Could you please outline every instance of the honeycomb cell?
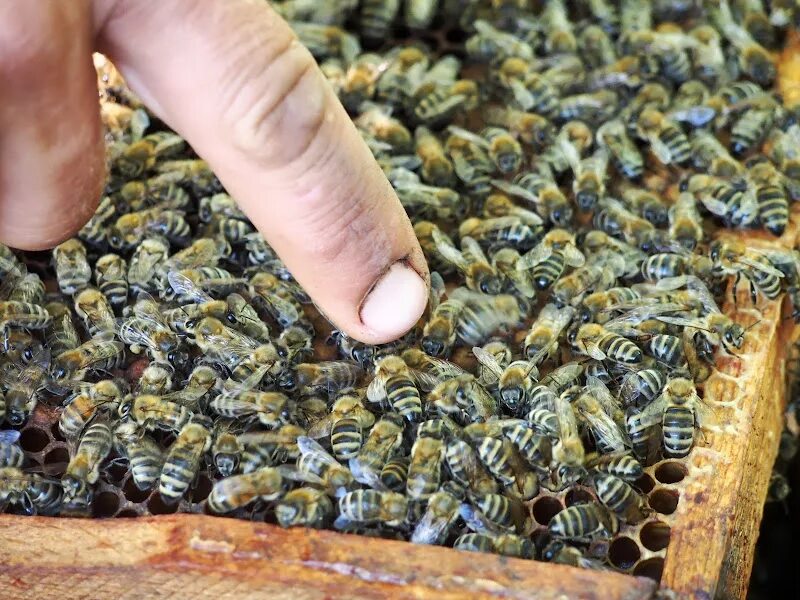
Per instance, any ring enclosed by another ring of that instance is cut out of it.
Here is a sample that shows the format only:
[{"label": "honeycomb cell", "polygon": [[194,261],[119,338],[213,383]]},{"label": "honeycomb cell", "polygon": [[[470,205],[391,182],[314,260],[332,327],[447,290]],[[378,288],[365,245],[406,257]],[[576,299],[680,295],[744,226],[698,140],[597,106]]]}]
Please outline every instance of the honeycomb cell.
[{"label": "honeycomb cell", "polygon": [[124,509],[126,510],[119,511],[116,516],[118,518],[134,518],[140,516],[135,510],[129,509]]},{"label": "honeycomb cell", "polygon": [[95,495],[92,504],[92,515],[95,517],[113,517],[119,509],[120,501],[118,494],[114,492],[107,491]]},{"label": "honeycomb cell", "polygon": [[69,453],[64,446],[56,446],[47,452],[44,458],[44,470],[47,475],[60,477],[65,471],[70,458]]},{"label": "honeycomb cell", "polygon": [[650,492],[655,486],[655,481],[649,474],[645,473],[638,479],[634,482],[633,486],[642,492],[646,494]]},{"label": "honeycomb cell", "polygon": [[213,485],[206,474],[202,474],[198,479],[196,484],[191,493],[192,502],[198,503],[206,499],[211,492]]},{"label": "honeycomb cell", "polygon": [[677,507],[679,499],[679,491],[660,488],[653,491],[649,496],[649,504],[652,509],[659,513],[668,515],[674,513]]},{"label": "honeycomb cell", "polygon": [[629,570],[641,557],[641,552],[636,541],[629,537],[621,536],[612,541],[608,553],[608,559],[611,564],[622,570]]},{"label": "honeycomb cell", "polygon": [[664,567],[664,559],[660,557],[655,557],[649,559],[643,560],[636,565],[633,569],[633,574],[637,576],[641,576],[650,578],[656,581],[660,581]]},{"label": "honeycomb cell", "polygon": [[574,487],[566,493],[564,501],[567,507],[578,504],[594,501],[595,498],[593,493],[589,489],[581,487]]},{"label": "honeycomb cell", "polygon": [[144,502],[151,494],[151,489],[141,490],[136,486],[132,477],[129,477],[122,486],[122,491],[124,495],[130,502],[137,503]]},{"label": "honeycomb cell", "polygon": [[65,439],[59,428],[57,420],[50,428],[50,432],[53,440],[62,442],[66,440]]},{"label": "honeycomb cell", "polygon": [[20,445],[25,451],[33,453],[39,452],[45,449],[50,442],[50,438],[47,432],[37,427],[28,427],[21,432],[19,442]]},{"label": "honeycomb cell", "polygon": [[654,551],[659,551],[665,549],[669,544],[671,529],[669,525],[661,521],[652,521],[645,524],[640,531],[640,539],[643,546],[649,550]]},{"label": "honeycomb cell", "polygon": [[148,502],[147,507],[150,513],[154,515],[165,514],[172,514],[177,512],[179,508],[179,503],[169,504],[164,502],[159,493],[154,493]]},{"label": "honeycomb cell", "polygon": [[655,476],[658,481],[665,484],[673,484],[682,481],[686,476],[688,471],[684,464],[676,461],[668,461],[658,465],[655,470]]},{"label": "honeycomb cell", "polygon": [[461,44],[469,37],[468,33],[460,29],[451,29],[446,32],[446,38],[448,42],[455,44]]},{"label": "honeycomb cell", "polygon": [[551,519],[563,509],[562,503],[556,498],[549,496],[544,496],[535,500],[532,511],[533,512],[533,516],[537,523],[547,526]]}]

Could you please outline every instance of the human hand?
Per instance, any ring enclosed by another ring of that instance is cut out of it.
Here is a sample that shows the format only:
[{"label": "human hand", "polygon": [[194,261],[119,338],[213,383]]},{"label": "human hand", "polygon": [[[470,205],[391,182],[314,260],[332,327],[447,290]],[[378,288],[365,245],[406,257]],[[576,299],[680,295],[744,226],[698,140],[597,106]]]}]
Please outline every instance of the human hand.
[{"label": "human hand", "polygon": [[103,188],[104,152],[92,52],[97,49],[110,57],[130,85],[154,113],[186,139],[202,158],[207,160],[225,186],[329,319],[348,335],[370,344],[391,341],[410,329],[423,312],[427,300],[428,272],[423,254],[399,200],[311,56],[264,0],[36,0],[3,0],[0,11],[0,242],[22,249],[46,249],[73,235],[92,215]]}]

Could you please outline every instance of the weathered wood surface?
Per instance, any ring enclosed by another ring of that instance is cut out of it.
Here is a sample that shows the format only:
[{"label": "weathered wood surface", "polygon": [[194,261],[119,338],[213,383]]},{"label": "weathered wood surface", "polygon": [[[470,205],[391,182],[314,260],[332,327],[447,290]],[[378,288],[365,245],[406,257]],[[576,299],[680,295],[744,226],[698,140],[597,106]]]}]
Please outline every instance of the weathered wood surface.
[{"label": "weathered wood surface", "polygon": [[23,518],[0,515],[0,595],[3,599],[74,598],[265,598],[301,600],[323,598],[434,598],[438,599],[501,598],[636,600],[651,598],[657,584],[650,580],[608,572],[596,572],[543,563],[504,558],[329,532],[297,529],[285,530],[271,525],[200,515],[182,515],[98,521],[74,520],[38,517]]}]

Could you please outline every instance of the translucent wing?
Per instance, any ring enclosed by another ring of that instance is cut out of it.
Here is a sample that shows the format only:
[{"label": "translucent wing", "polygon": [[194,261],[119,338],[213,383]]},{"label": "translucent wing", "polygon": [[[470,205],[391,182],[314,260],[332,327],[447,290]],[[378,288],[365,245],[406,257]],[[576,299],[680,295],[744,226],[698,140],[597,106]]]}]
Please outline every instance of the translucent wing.
[{"label": "translucent wing", "polygon": [[620,407],[619,403],[614,397],[604,382],[595,376],[587,376],[587,389],[599,403],[606,414],[613,418],[620,412]]},{"label": "translucent wing", "polygon": [[424,544],[433,544],[440,540],[452,523],[459,512],[454,511],[452,515],[437,514],[433,509],[433,505],[430,502],[428,508],[414,529],[410,539],[411,543]]},{"label": "translucent wing", "polygon": [[625,435],[607,413],[600,410],[595,410],[589,407],[588,403],[581,402],[581,398],[576,401],[576,408],[588,424],[595,438],[600,445],[610,448],[615,452],[623,451],[629,444]]},{"label": "translucent wing", "polygon": [[368,400],[373,403],[378,403],[383,401],[387,395],[385,387],[385,381],[383,377],[379,376],[375,376],[368,385],[366,395]]},{"label": "translucent wing", "polygon": [[473,257],[477,261],[489,263],[488,259],[479,244],[474,238],[468,236],[461,238],[462,254],[467,253]]},{"label": "translucent wing", "polygon": [[444,378],[436,376],[427,372],[415,369],[408,369],[420,391],[429,392],[445,379]]},{"label": "translucent wing", "polygon": [[445,284],[442,277],[438,272],[435,271],[430,274],[430,289],[428,310],[432,313],[440,303],[446,291]]},{"label": "translucent wing", "polygon": [[450,239],[437,228],[432,230],[432,237],[436,247],[437,251],[445,261],[460,269],[467,269],[468,263],[461,252],[455,247]]},{"label": "translucent wing", "polygon": [[781,278],[785,277],[784,273],[772,266],[750,258],[746,256],[740,256],[735,260],[754,269],[773,276]]},{"label": "translucent wing", "polygon": [[513,79],[509,81],[509,85],[513,98],[516,103],[522,110],[527,111],[535,105],[535,99],[532,93],[527,89],[523,83],[517,79]]},{"label": "translucent wing", "polygon": [[558,135],[557,144],[559,149],[567,161],[574,172],[578,172],[580,169],[580,164],[581,160],[577,150],[573,144],[563,135]]},{"label": "translucent wing", "polygon": [[449,133],[458,137],[466,140],[482,148],[488,148],[488,142],[480,136],[474,133],[459,127],[451,125],[447,129]]},{"label": "translucent wing", "polygon": [[0,430],[0,443],[5,444],[13,444],[17,442],[20,437],[21,433],[16,430]]},{"label": "translucent wing", "polygon": [[312,455],[316,458],[331,466],[341,467],[341,464],[332,456],[317,442],[313,439],[307,436],[299,436],[297,439],[297,445],[302,455]]},{"label": "translucent wing", "polygon": [[716,110],[709,106],[695,106],[687,108],[671,111],[666,115],[672,120],[689,124],[694,127],[703,127],[712,121],[716,116]]},{"label": "translucent wing", "polygon": [[194,282],[179,271],[170,271],[167,276],[170,285],[177,296],[190,298],[192,301],[201,303],[214,299],[199,287]]},{"label": "translucent wing", "polygon": [[510,195],[519,197],[532,203],[538,202],[538,196],[520,185],[507,182],[503,180],[492,179],[491,182],[496,188]]},{"label": "translucent wing", "polygon": [[521,270],[526,270],[534,267],[552,256],[553,250],[552,245],[542,242],[525,254],[521,256],[517,263],[517,268]]},{"label": "translucent wing", "polygon": [[504,370],[500,364],[497,361],[496,357],[481,347],[474,346],[471,350],[479,362],[498,378],[501,376]]}]

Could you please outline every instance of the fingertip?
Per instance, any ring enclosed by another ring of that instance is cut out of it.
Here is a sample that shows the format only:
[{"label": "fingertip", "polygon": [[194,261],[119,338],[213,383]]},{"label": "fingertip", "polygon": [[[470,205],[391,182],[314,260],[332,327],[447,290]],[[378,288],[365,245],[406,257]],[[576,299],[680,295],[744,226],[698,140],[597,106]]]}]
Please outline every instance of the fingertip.
[{"label": "fingertip", "polygon": [[[361,304],[359,315],[365,331],[356,333],[356,337],[368,343],[377,344],[390,342],[400,337],[411,329],[425,311],[428,295],[428,283],[405,261],[398,261],[390,266],[380,277],[368,292]],[[361,339],[369,336],[370,339]]]}]

